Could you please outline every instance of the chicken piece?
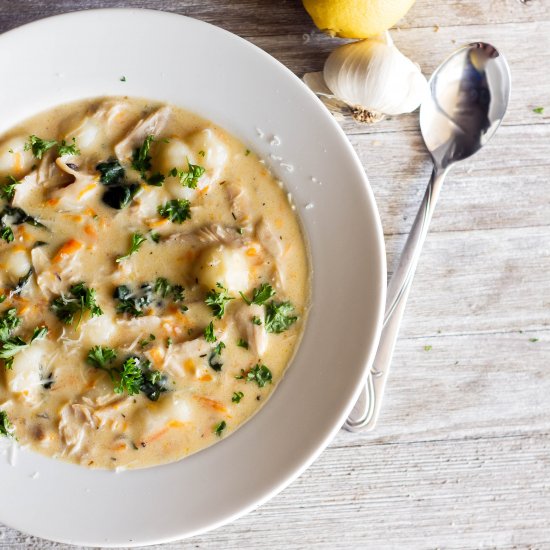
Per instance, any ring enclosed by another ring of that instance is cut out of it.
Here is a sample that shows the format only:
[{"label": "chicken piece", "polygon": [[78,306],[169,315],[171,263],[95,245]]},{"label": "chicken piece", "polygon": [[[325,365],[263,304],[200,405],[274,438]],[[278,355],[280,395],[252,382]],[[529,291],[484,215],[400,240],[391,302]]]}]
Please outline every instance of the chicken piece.
[{"label": "chicken piece", "polygon": [[153,135],[157,136],[165,127],[169,119],[171,112],[171,108],[167,106],[158,109],[142,120],[138,122],[134,128],[115,146],[115,154],[121,160],[126,160],[130,158],[134,150],[140,147],[148,135]]},{"label": "chicken piece", "polygon": [[[64,288],[70,283],[83,278],[78,268],[80,267],[79,256],[83,246],[77,241],[71,240],[64,244],[56,254],[53,259],[49,258],[42,248],[38,247],[31,250],[31,256],[32,266],[36,276],[36,282],[42,293],[46,298],[50,298],[51,296],[61,294]],[[70,251],[70,253],[64,253],[63,249]]]},{"label": "chicken piece", "polygon": [[[243,303],[235,312],[234,317],[237,329],[241,335],[248,343],[250,352],[261,358],[267,349],[268,341],[268,334],[265,330],[265,307],[255,304],[248,305]],[[254,316],[261,321],[260,325],[252,322]]]},{"label": "chicken piece", "polygon": [[72,177],[74,182],[57,188],[50,194],[50,198],[56,201],[56,207],[62,210],[73,212],[78,212],[87,208],[89,201],[97,197],[102,190],[102,186],[98,184],[97,178],[93,175],[83,173],[74,168],[70,163],[65,162],[65,157],[56,159],[55,164],[62,172]]},{"label": "chicken piece", "polygon": [[223,185],[231,207],[231,213],[236,217],[236,222],[242,227],[250,226],[252,219],[251,205],[249,197],[244,189],[234,182],[227,182]]},{"label": "chicken piece", "polygon": [[[206,355],[211,351],[211,345],[202,337],[178,344],[174,344],[168,348],[164,356],[162,366],[162,370],[171,376],[178,378],[182,378],[187,376],[200,374],[202,371],[206,372],[207,364],[207,359]],[[151,356],[151,351],[146,354],[156,365],[155,357]]]},{"label": "chicken piece", "polygon": [[286,277],[282,269],[279,261],[283,255],[283,248],[282,244],[269,224],[263,217],[256,226],[255,230],[257,239],[264,250],[268,253],[272,260],[274,272],[275,283],[280,289],[284,289]]},{"label": "chicken piece", "polygon": [[84,442],[88,437],[91,430],[97,429],[97,424],[92,414],[92,408],[88,405],[81,403],[73,403],[69,402],[63,406],[60,412],[60,419],[58,427],[59,433],[68,453],[73,454],[85,452],[82,447]]},{"label": "chicken piece", "polygon": [[11,285],[15,284],[22,278],[26,276],[31,268],[31,264],[29,251],[22,246],[16,245],[2,251],[0,255],[0,264],[2,267],[2,275],[6,275],[7,282]]}]

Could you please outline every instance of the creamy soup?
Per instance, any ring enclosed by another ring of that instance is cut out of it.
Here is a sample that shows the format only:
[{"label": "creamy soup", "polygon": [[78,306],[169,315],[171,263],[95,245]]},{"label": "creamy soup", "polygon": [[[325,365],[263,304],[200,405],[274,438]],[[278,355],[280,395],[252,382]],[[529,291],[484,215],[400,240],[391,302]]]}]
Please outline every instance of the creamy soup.
[{"label": "creamy soup", "polygon": [[60,106],[29,120],[0,137],[0,292],[0,436],[17,438],[20,443],[49,456],[99,468],[140,468],[177,460],[227,437],[262,406],[281,378],[299,342],[308,308],[309,282],[307,250],[299,222],[285,191],[255,154],[215,124],[173,106],[143,100],[111,97]]}]

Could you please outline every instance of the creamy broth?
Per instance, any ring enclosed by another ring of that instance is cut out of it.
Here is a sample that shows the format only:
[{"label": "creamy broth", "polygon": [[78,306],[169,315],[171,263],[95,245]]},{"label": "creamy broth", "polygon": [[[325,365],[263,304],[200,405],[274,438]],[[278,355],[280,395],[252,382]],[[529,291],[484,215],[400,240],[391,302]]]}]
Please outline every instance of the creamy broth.
[{"label": "creamy broth", "polygon": [[15,437],[20,443],[49,456],[99,468],[140,468],[177,460],[227,437],[262,406],[279,382],[299,342],[307,314],[309,291],[309,264],[301,226],[284,190],[254,153],[218,126],[177,107],[135,99],[117,97],[83,101],[58,107],[24,122],[0,138],[0,178],[3,210],[0,214],[0,282],[3,299],[0,311],[0,436]]}]

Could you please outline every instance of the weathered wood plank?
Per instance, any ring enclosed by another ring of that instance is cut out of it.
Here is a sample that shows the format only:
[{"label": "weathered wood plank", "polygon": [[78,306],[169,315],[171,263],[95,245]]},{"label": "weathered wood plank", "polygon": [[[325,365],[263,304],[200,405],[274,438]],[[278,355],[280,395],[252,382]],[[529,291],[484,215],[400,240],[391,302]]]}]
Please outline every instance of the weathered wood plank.
[{"label": "weathered wood plank", "polygon": [[[547,191],[550,180],[550,126],[522,126],[501,127],[491,142],[477,155],[452,169],[447,177],[430,231],[460,231],[549,225],[550,221],[550,196]],[[350,136],[350,140],[364,165],[374,192],[386,234],[407,233],[420,203],[431,172],[431,162],[418,131]],[[345,182],[341,183],[345,193]]]},{"label": "weathered wood plank", "polygon": [[[429,233],[423,252],[411,292],[401,332],[402,337],[407,338],[435,334],[440,330],[446,334],[455,334],[483,332],[489,333],[519,330],[542,330],[549,326],[550,286],[550,232],[547,227],[529,227],[505,230],[440,233]],[[402,246],[404,238],[387,238],[388,256],[392,267]]]}]

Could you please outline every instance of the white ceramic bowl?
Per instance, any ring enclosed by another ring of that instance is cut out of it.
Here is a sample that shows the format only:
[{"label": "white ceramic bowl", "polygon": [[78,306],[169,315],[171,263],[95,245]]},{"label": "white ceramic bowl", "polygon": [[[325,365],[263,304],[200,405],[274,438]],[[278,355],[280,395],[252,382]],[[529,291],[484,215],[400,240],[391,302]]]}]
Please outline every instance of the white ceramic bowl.
[{"label": "white ceramic bowl", "polygon": [[[382,319],[386,276],[383,237],[376,205],[361,164],[339,126],[312,93],[289,70],[255,46],[219,28],[177,15],[145,10],[100,10],[66,14],[27,25],[0,36],[0,132],[33,114],[65,102],[87,97],[124,94],[170,102],[201,114],[229,130],[262,156],[292,193],[310,244],[313,268],[313,304],[301,346],[282,382],[262,410],[232,436],[177,463],[145,470],[119,473],[89,470],[20,450],[14,467],[0,456],[0,521],[28,533],[63,542],[94,546],[156,544],[186,537],[217,527],[255,508],[289,484],[317,457],[341,426],[358,393],[377,342]],[[295,167],[291,172],[270,157],[270,153]],[[279,146],[270,143],[274,134],[282,140]]]}]

